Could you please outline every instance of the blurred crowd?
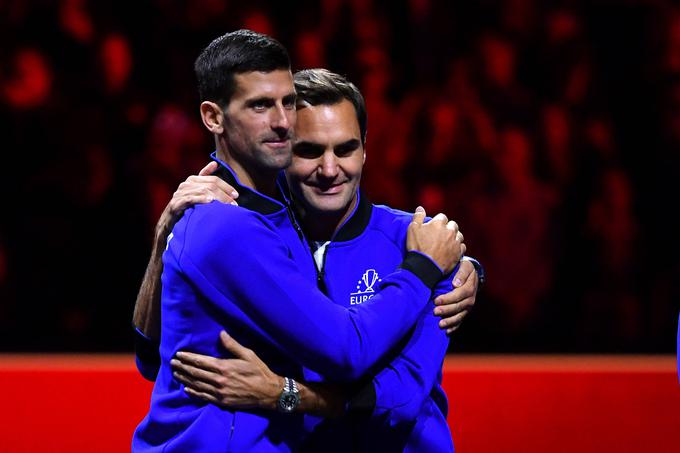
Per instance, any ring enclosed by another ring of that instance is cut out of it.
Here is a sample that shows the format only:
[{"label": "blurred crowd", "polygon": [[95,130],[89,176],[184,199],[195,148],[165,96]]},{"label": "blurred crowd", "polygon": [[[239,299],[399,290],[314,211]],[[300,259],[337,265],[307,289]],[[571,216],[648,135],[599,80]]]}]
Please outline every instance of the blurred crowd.
[{"label": "blurred crowd", "polygon": [[132,307],[149,251],[154,223],[178,184],[205,165],[214,143],[199,121],[192,61],[211,40],[227,31],[245,27],[277,37],[290,51],[294,69],[325,67],[350,77],[365,94],[368,111],[367,160],[363,183],[372,201],[412,211],[420,203],[431,213],[442,210],[462,226],[469,252],[485,264],[488,278],[474,311],[451,341],[451,351],[614,352],[668,352],[674,349],[678,294],[678,229],[672,193],[680,175],[680,9],[672,0],[585,1],[489,0],[475,1],[397,0],[331,0],[286,2],[198,0],[178,1],[101,2],[92,0],[0,1],[0,116],[3,126],[1,183],[5,199],[0,231],[0,348],[4,350],[129,350]]}]

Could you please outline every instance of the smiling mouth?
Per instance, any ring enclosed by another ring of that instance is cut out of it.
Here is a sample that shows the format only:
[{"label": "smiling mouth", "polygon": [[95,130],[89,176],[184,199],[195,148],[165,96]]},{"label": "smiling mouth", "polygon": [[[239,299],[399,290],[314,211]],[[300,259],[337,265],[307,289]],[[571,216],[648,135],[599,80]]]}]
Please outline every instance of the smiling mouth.
[{"label": "smiling mouth", "polygon": [[309,185],[314,191],[321,195],[334,195],[342,191],[345,182],[341,182],[343,183],[334,184],[330,186]]}]

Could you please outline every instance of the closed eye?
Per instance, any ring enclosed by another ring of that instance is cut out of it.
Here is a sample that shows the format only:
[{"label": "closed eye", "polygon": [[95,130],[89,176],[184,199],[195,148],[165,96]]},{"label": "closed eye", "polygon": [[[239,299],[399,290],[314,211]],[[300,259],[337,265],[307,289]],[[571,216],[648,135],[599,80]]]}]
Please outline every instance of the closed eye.
[{"label": "closed eye", "polygon": [[311,159],[317,158],[321,156],[324,152],[324,147],[321,145],[308,142],[301,142],[293,145],[293,153],[300,158]]},{"label": "closed eye", "polygon": [[349,155],[360,147],[360,141],[356,139],[352,139],[339,145],[334,148],[334,152],[336,156],[341,157],[345,157]]}]

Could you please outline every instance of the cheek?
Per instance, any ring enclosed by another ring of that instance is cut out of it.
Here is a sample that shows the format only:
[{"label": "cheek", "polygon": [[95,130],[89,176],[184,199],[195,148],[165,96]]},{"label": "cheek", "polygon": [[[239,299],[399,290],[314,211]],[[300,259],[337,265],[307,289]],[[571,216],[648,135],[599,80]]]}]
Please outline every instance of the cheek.
[{"label": "cheek", "polygon": [[346,165],[345,170],[346,168],[346,173],[351,179],[355,180],[359,180],[361,176],[363,167],[363,158],[358,159],[354,159]]},{"label": "cheek", "polygon": [[[299,195],[302,188],[302,184],[303,178],[300,172],[299,173],[299,168],[294,168],[296,165],[292,164],[286,169],[287,179],[290,187],[293,192]],[[293,158],[293,163],[295,160]]]}]

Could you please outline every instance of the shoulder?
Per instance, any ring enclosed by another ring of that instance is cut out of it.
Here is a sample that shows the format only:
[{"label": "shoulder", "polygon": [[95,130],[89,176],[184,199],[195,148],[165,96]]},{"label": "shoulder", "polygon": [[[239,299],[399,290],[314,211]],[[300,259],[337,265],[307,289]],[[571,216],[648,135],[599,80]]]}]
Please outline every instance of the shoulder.
[{"label": "shoulder", "polygon": [[185,215],[187,218],[187,229],[197,228],[206,232],[206,233],[228,227],[237,229],[237,231],[243,230],[254,224],[265,224],[269,223],[265,216],[251,210],[216,201],[207,204],[197,205],[187,211]]},{"label": "shoulder", "polygon": [[406,229],[412,220],[413,214],[384,205],[374,205],[373,214],[374,212],[375,227],[380,228],[387,228],[399,230]]},{"label": "shoulder", "polygon": [[274,230],[267,218],[256,212],[229,204],[214,201],[210,203],[195,206],[187,210],[175,229],[179,229],[184,239],[185,246],[194,249],[199,249],[205,247],[215,247],[221,244],[230,244],[246,242],[250,242]]},{"label": "shoulder", "polygon": [[407,231],[412,219],[412,214],[383,205],[374,205],[373,213],[370,224],[370,229],[380,232],[382,235],[400,249],[404,246]]}]

